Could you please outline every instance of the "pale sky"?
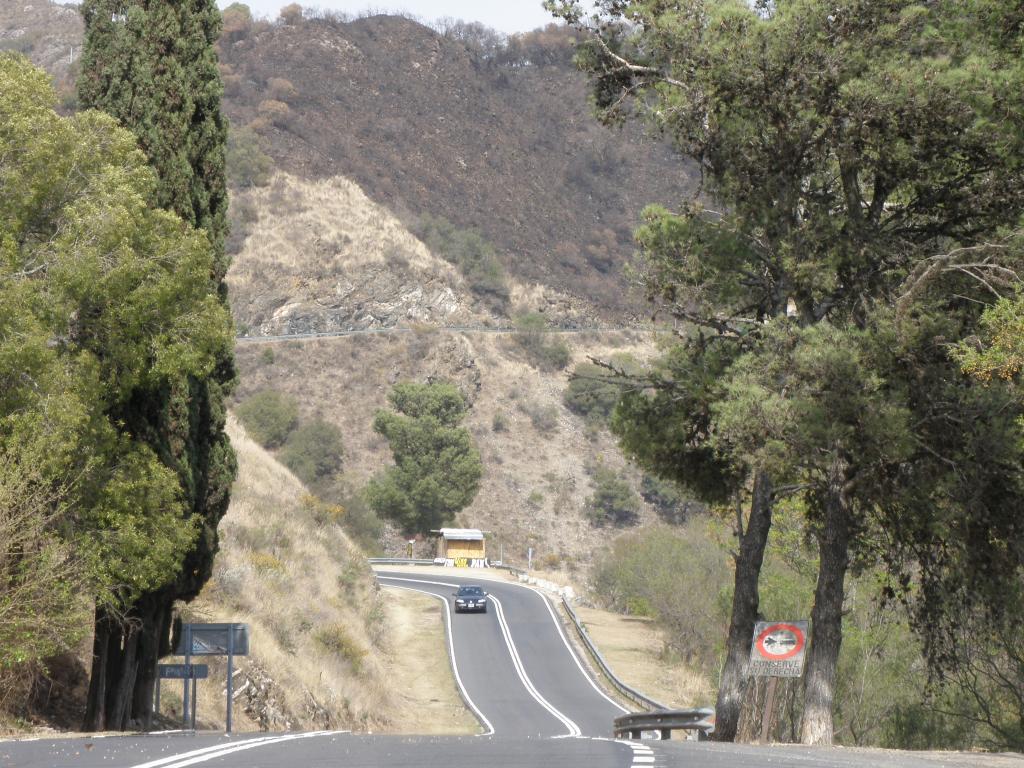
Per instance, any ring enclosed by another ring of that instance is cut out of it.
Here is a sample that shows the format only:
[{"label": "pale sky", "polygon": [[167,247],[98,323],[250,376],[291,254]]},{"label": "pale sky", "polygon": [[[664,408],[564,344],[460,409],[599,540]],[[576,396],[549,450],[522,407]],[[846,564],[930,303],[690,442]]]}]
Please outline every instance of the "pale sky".
[{"label": "pale sky", "polygon": [[[370,9],[374,12],[402,11],[428,22],[444,17],[450,17],[468,22],[477,21],[487,26],[505,33],[528,31],[552,22],[554,18],[542,8],[542,0],[312,0],[305,2],[299,1],[300,6],[336,10],[356,15]],[[276,18],[281,7],[289,4],[292,0],[241,0],[252,9],[254,15]],[[218,4],[222,9],[235,0],[218,0]]]}]

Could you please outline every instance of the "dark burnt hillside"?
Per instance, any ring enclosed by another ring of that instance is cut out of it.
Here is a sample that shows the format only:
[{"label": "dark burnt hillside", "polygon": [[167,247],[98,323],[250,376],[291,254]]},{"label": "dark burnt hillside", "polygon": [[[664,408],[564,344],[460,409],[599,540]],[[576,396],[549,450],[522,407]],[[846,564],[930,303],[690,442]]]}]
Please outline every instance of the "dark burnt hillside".
[{"label": "dark burnt hillside", "polygon": [[370,197],[409,219],[424,213],[443,216],[460,226],[477,228],[494,243],[509,272],[522,279],[541,282],[594,302],[605,313],[619,316],[643,309],[638,301],[628,299],[621,268],[632,252],[631,232],[645,203],[660,201],[672,205],[693,187],[669,149],[634,132],[613,131],[597,126],[588,109],[586,80],[563,58],[563,64],[542,66],[499,64],[471,54],[465,45],[402,17],[377,16],[344,23],[334,20],[305,20],[292,24],[256,25],[223,40],[222,51],[228,108],[233,124],[255,124],[279,167],[306,178],[342,174],[359,183]]}]

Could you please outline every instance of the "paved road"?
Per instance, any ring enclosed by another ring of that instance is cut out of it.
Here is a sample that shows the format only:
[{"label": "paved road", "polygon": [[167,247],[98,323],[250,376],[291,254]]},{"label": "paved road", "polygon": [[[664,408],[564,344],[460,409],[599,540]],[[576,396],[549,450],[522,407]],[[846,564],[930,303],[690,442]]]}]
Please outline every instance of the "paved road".
[{"label": "paved road", "polygon": [[[531,589],[507,582],[481,581],[496,600],[488,614],[449,615],[450,641],[461,686],[481,722],[481,736],[455,737],[366,736],[340,732],[235,735],[174,733],[96,738],[0,741],[0,768],[248,768],[536,768],[552,766],[571,768],[835,768],[1024,768],[1024,758],[955,754],[905,754],[872,750],[814,749],[790,746],[763,747],[689,742],[623,742],[604,737],[621,708],[597,689],[573,654],[546,599]],[[412,589],[440,596],[448,607],[455,584],[475,581],[467,577],[380,571],[381,583],[393,589]]]},{"label": "paved road", "polygon": [[451,593],[462,583],[481,583],[490,594],[491,606],[487,614],[451,614],[448,622],[459,684],[486,733],[512,737],[611,736],[613,718],[627,711],[598,688],[571,649],[549,601],[540,592],[515,583],[479,580],[469,577],[426,575],[378,570],[381,585],[427,592],[444,600],[447,609]]}]

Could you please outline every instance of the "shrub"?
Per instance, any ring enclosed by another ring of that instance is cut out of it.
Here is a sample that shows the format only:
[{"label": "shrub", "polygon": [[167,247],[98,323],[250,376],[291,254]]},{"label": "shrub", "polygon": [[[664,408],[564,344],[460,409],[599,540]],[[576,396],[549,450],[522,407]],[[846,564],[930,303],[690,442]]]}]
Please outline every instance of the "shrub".
[{"label": "shrub", "polygon": [[665,629],[670,648],[692,664],[697,664],[706,672],[714,671],[728,618],[728,602],[721,599],[721,594],[730,587],[730,573],[725,556],[704,525],[694,521],[682,530],[659,526],[623,535],[616,539],[609,550],[597,558],[593,572],[595,591],[604,596],[610,608],[632,614],[653,617]]},{"label": "shrub", "polygon": [[610,379],[610,371],[590,362],[577,365],[573,371],[563,397],[566,406],[573,412],[589,420],[607,423],[619,399],[620,387]]},{"label": "shrub", "polygon": [[314,640],[323,650],[348,662],[356,675],[361,673],[363,660],[367,652],[349,633],[347,628],[343,624],[334,623],[318,627],[313,636]]},{"label": "shrub", "polygon": [[559,411],[558,407],[550,404],[541,404],[534,401],[522,401],[519,405],[520,409],[529,417],[532,425],[537,431],[545,435],[550,435],[558,429],[558,419]]},{"label": "shrub", "polygon": [[259,360],[262,365],[272,365],[275,360],[275,354],[273,348],[270,346],[265,346],[261,351],[259,355]]},{"label": "shrub", "polygon": [[504,432],[508,430],[508,422],[506,417],[501,411],[494,413],[492,420],[492,430],[495,432]]},{"label": "shrub", "polygon": [[283,573],[285,569],[283,563],[278,557],[271,553],[262,551],[249,553],[249,559],[254,568],[263,572]]},{"label": "shrub", "polygon": [[629,484],[619,473],[604,467],[597,467],[593,473],[594,493],[587,501],[585,511],[592,523],[599,526],[607,524],[622,525],[635,523],[640,507],[640,499]]},{"label": "shrub", "polygon": [[571,353],[564,340],[547,332],[547,321],[540,313],[526,313],[517,317],[515,321],[516,332],[514,336],[515,342],[525,354],[530,364],[542,371],[562,370],[567,366],[571,358]]},{"label": "shrub", "polygon": [[298,408],[294,398],[273,390],[263,390],[244,401],[237,409],[237,415],[251,437],[266,448],[273,448],[282,444],[297,425],[298,417]]},{"label": "shrub", "polygon": [[492,246],[476,230],[461,230],[443,217],[435,217],[425,214],[413,225],[412,230],[430,250],[456,266],[465,279],[471,290],[496,308],[502,309],[510,297],[504,270]]},{"label": "shrub", "polygon": [[662,479],[652,475],[645,474],[641,481],[641,497],[654,507],[658,514],[665,522],[677,525],[684,522],[690,511],[690,503],[678,486],[674,482]]},{"label": "shrub", "polygon": [[287,129],[291,120],[291,110],[287,103],[273,99],[267,99],[260,102],[257,109],[259,116],[276,126],[283,129]]},{"label": "shrub", "polygon": [[267,84],[268,98],[283,102],[287,102],[295,96],[297,92],[292,82],[284,78],[274,77],[268,79]]},{"label": "shrub", "polygon": [[319,419],[315,419],[301,425],[288,436],[278,458],[307,485],[314,485],[328,479],[340,471],[342,467],[343,448],[341,431],[334,425]]},{"label": "shrub", "polygon": [[226,160],[226,168],[229,181],[241,187],[265,186],[269,181],[273,166],[271,158],[263,152],[261,138],[249,125],[236,128],[231,126],[228,136]]}]

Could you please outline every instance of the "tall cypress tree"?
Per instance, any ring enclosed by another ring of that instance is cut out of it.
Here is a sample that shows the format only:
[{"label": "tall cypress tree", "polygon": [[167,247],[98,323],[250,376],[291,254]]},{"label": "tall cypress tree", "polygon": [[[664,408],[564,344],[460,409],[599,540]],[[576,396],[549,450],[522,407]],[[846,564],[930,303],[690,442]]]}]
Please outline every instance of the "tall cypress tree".
[{"label": "tall cypress tree", "polygon": [[[160,177],[153,204],[171,210],[207,233],[214,253],[210,290],[226,302],[224,241],[227,228],[227,193],[225,175],[226,120],[221,111],[222,88],[214,46],[221,30],[221,18],[214,1],[156,2],[149,0],[85,0],[82,4],[86,38],[78,87],[80,104],[107,112],[133,133]],[[147,442],[178,475],[189,513],[202,521],[202,532],[177,577],[170,577],[166,585],[139,598],[120,616],[97,610],[93,660],[85,727],[89,729],[121,729],[148,720],[158,658],[169,651],[173,602],[194,598],[210,576],[217,547],[217,526],[227,507],[230,487],[237,466],[224,429],[225,398],[235,379],[233,358],[224,356],[211,376],[155,391],[139,389],[115,417],[132,437]]]}]

